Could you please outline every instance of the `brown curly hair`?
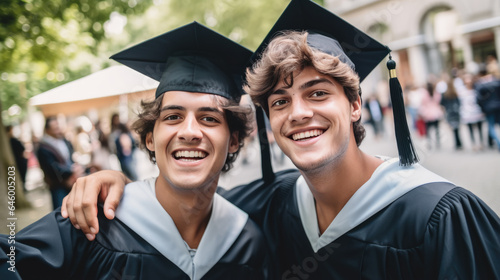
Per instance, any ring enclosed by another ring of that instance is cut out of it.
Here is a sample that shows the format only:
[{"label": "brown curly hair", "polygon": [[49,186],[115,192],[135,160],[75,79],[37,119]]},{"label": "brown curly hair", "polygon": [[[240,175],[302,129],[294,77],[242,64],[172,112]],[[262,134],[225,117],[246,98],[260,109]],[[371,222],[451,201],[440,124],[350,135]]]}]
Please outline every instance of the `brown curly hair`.
[{"label": "brown curly hair", "polygon": [[[240,151],[244,144],[244,140],[249,134],[252,129],[251,120],[253,118],[251,107],[241,106],[234,101],[214,95],[213,96],[219,106],[223,109],[230,133],[237,132],[238,136],[239,146],[238,150],[234,153],[228,153],[222,172],[226,172],[230,170]],[[141,101],[141,112],[138,113],[138,118],[132,125],[132,129],[139,135],[141,147],[147,151],[150,159],[154,163],[156,164],[155,153],[147,149],[146,144],[146,136],[151,132],[153,132],[155,123],[160,118],[161,108],[164,92],[152,101]]]},{"label": "brown curly hair", "polygon": [[[361,91],[359,77],[351,67],[334,56],[325,53],[310,47],[307,42],[308,32],[287,31],[274,38],[266,48],[261,57],[251,68],[247,69],[246,78],[247,83],[244,85],[244,89],[251,97],[254,103],[261,106],[269,116],[268,98],[278,83],[283,80],[286,85],[290,87],[293,85],[293,77],[294,73],[302,71],[305,67],[312,66],[320,73],[329,76],[337,81],[343,88],[348,99],[351,103],[355,102],[361,95]],[[365,136],[365,130],[361,123],[361,118],[353,123],[353,128],[356,142],[358,147],[360,145]]]}]

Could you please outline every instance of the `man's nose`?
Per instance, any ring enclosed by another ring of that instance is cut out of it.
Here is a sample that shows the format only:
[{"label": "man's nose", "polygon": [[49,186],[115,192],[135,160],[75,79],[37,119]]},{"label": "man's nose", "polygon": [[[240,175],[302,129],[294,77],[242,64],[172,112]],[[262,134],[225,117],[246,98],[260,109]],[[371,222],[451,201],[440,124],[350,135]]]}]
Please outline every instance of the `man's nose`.
[{"label": "man's nose", "polygon": [[305,101],[299,98],[293,98],[291,102],[291,111],[288,117],[289,121],[294,122],[301,122],[309,119],[313,116],[313,112],[311,109],[309,104]]},{"label": "man's nose", "polygon": [[190,142],[193,141],[200,141],[203,136],[200,125],[196,118],[193,116],[187,116],[183,123],[182,124],[179,128],[178,135],[179,139]]}]

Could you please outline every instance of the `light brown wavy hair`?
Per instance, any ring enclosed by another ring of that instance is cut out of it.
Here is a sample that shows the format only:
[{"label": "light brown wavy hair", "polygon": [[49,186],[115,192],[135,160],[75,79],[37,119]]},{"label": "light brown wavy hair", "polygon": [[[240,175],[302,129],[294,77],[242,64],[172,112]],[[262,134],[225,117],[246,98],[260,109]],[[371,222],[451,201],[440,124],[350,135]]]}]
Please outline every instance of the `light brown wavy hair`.
[{"label": "light brown wavy hair", "polygon": [[[244,141],[252,129],[251,120],[253,118],[251,107],[241,106],[234,101],[226,98],[213,95],[213,97],[217,102],[218,105],[223,109],[230,133],[237,132],[238,136],[239,146],[238,150],[234,153],[228,153],[222,172],[226,172],[230,170],[240,151],[244,145]],[[147,149],[146,144],[146,136],[151,132],[153,132],[155,123],[159,119],[161,111],[161,107],[164,93],[162,94],[152,101],[141,101],[141,110],[138,115],[138,119],[132,124],[132,129],[139,135],[141,148],[145,149],[148,153],[149,159],[156,164],[155,153]]]},{"label": "light brown wavy hair", "polygon": [[[311,66],[315,68],[319,73],[329,76],[337,81],[343,88],[348,99],[351,103],[355,102],[361,95],[360,81],[359,77],[351,67],[339,60],[339,58],[325,53],[310,47],[307,42],[308,32],[287,31],[282,33],[273,39],[267,47],[260,58],[251,68],[247,69],[246,78],[246,83],[243,88],[251,97],[254,103],[262,107],[269,116],[268,98],[278,83],[283,80],[288,87],[293,87],[293,81],[294,73],[300,72],[305,68]],[[358,147],[360,145],[365,136],[365,130],[361,123],[361,118],[353,124],[353,128],[356,142]]]}]

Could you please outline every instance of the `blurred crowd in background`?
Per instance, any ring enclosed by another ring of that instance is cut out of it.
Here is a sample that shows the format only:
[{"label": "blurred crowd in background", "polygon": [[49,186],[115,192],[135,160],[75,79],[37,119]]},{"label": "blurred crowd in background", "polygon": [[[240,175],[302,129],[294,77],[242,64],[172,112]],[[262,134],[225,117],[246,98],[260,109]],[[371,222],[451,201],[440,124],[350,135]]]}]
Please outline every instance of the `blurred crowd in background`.
[{"label": "blurred crowd in background", "polygon": [[[441,138],[443,128],[451,130],[453,137],[453,148],[458,151],[466,148],[475,151],[481,151],[488,148],[500,151],[500,140],[497,127],[500,123],[500,75],[499,64],[495,56],[490,55],[485,62],[477,65],[477,70],[472,73],[463,69],[454,68],[449,72],[443,72],[440,76],[429,75],[425,84],[409,84],[404,89],[406,109],[408,114],[409,126],[413,131],[414,137],[425,137],[427,149],[440,149],[443,142]],[[376,93],[367,97],[364,102],[365,112],[365,123],[372,127],[377,138],[382,137],[388,131],[384,126],[384,117],[392,117],[389,113],[391,104],[380,100],[388,100],[387,96],[379,97]],[[461,130],[466,130],[471,143],[471,147],[464,147]]]},{"label": "blurred crowd in background", "polygon": [[137,137],[129,128],[129,124],[121,121],[118,113],[113,113],[105,124],[99,120],[93,124],[87,116],[81,116],[68,123],[63,115],[45,117],[44,133],[42,137],[32,137],[26,141],[21,141],[16,135],[15,130],[21,128],[8,125],[6,128],[20,177],[23,181],[24,191],[29,191],[39,186],[44,182],[31,182],[36,184],[26,184],[27,171],[30,168],[43,170],[43,180],[51,193],[54,209],[61,205],[62,199],[66,195],[77,178],[104,169],[122,170],[132,180],[140,179],[137,174],[138,168],[136,164],[139,150]]}]

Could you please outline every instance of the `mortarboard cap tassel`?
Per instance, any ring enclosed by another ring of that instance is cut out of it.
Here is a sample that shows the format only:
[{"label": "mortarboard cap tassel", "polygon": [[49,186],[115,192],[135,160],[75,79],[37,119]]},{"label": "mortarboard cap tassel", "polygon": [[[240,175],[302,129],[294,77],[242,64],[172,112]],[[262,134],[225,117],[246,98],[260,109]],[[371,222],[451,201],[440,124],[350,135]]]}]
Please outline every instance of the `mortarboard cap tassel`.
[{"label": "mortarboard cap tassel", "polygon": [[396,74],[396,63],[389,54],[389,59],[387,63],[387,67],[389,71],[390,77],[389,82],[391,99],[394,117],[395,131],[397,146],[401,165],[408,166],[418,162],[418,158],[412,142],[407,122],[403,97],[402,89]]}]

